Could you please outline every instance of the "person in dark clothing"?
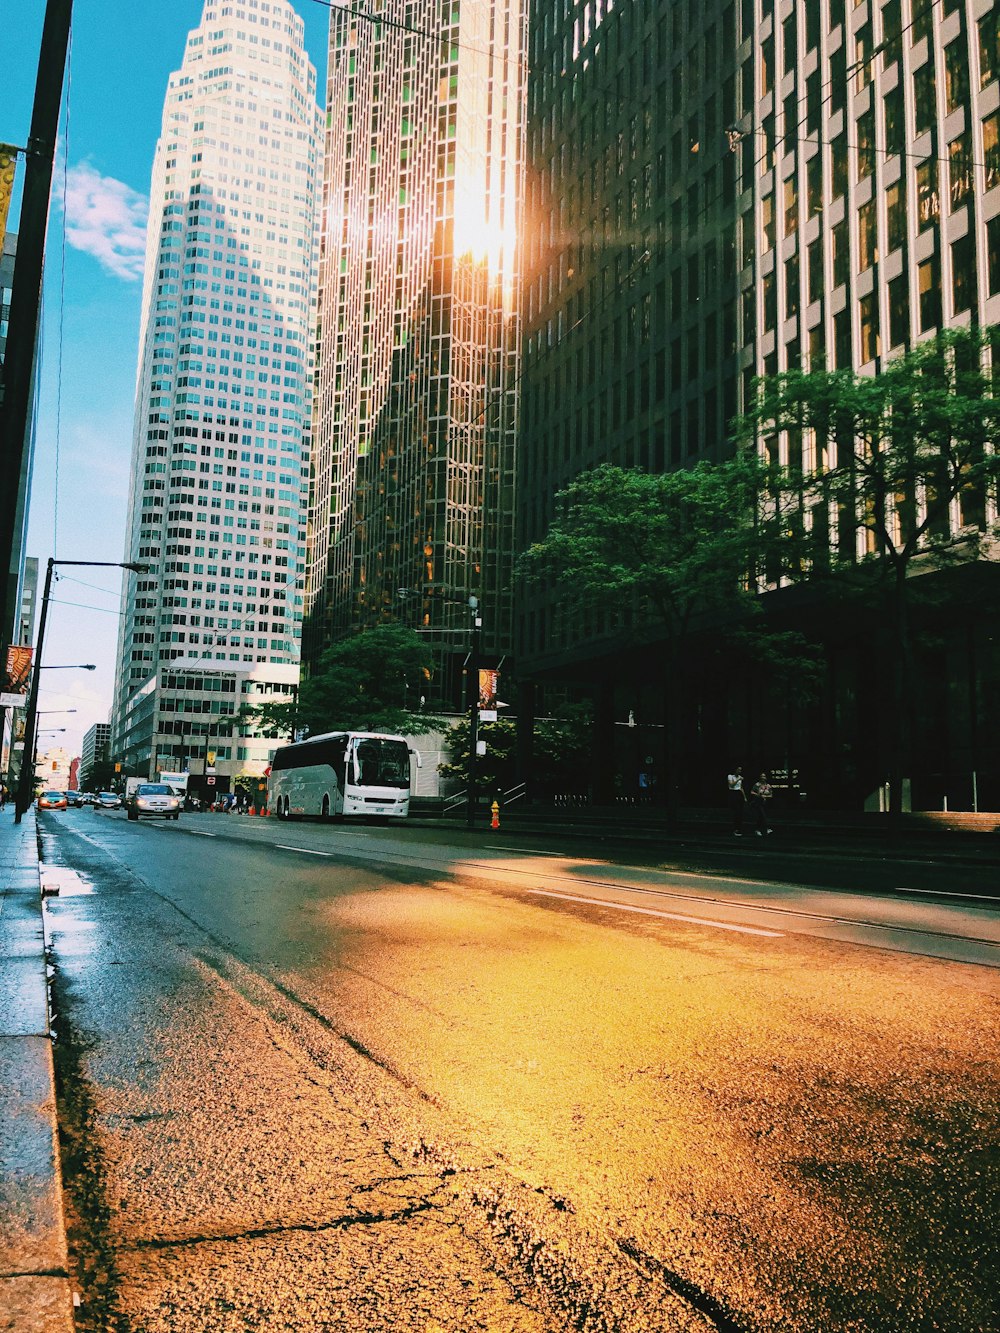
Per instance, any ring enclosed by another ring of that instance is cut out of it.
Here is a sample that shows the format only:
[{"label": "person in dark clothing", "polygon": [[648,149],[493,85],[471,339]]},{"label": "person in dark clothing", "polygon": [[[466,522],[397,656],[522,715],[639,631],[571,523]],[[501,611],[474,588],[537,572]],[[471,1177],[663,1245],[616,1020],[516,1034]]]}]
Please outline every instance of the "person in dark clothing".
[{"label": "person in dark clothing", "polygon": [[750,806],[756,822],[756,836],[763,836],[773,832],[770,822],[768,804],[773,796],[773,790],[767,779],[766,773],[761,772],[750,793]]}]

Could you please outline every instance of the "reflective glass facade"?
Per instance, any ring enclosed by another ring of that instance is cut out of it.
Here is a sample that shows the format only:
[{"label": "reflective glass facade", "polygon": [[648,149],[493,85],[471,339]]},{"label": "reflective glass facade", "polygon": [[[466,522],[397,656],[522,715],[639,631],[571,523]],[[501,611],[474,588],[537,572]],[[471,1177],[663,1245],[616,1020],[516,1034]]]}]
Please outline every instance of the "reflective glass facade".
[{"label": "reflective glass facade", "polygon": [[483,600],[485,644],[499,650],[509,644],[514,501],[513,478],[519,327],[516,306],[517,220],[522,174],[523,15],[518,0],[455,0],[440,7],[386,0],[376,23],[337,9],[332,12],[322,229],[319,366],[305,653],[312,660],[333,638],[392,619],[440,631],[439,647],[467,629],[467,596]]},{"label": "reflective glass facade", "polygon": [[145,563],[150,572],[125,579],[114,719],[116,754],[128,753],[138,767],[185,744],[183,727],[153,737],[150,710],[136,706],[145,682],[156,681],[160,665],[179,657],[229,662],[297,664],[300,652],[313,374],[320,118],[315,98],[315,72],[303,48],[303,22],[285,0],[223,4],[207,0],[200,25],[189,34],[182,67],[170,78],[153,172],[138,375],[127,559]]}]

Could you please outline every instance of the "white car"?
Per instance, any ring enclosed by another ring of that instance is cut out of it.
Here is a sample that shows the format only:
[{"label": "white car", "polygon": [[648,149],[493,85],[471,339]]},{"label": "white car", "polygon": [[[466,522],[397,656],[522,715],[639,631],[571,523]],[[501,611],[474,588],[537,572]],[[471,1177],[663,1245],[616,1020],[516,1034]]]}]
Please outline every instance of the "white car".
[{"label": "white car", "polygon": [[99,793],[96,801],[94,805],[94,809],[120,809],[123,801],[118,793],[105,791]]},{"label": "white car", "polygon": [[179,819],[181,800],[168,785],[160,783],[145,783],[138,786],[127,802],[127,816],[129,820],[137,820],[142,816],[156,816],[168,819]]}]

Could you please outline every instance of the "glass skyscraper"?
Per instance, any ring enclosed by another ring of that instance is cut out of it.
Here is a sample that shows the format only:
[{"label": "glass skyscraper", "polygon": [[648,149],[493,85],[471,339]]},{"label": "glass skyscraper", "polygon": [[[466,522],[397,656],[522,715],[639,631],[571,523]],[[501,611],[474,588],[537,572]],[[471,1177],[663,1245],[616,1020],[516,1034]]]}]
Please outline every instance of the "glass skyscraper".
[{"label": "glass skyscraper", "polygon": [[305,655],[312,660],[332,639],[392,619],[436,632],[443,659],[460,647],[468,624],[468,597],[481,598],[486,650],[503,651],[510,640],[514,441],[517,407],[517,223],[522,174],[524,16],[518,0],[458,0],[434,9],[390,0],[372,17],[337,9],[332,11],[322,232],[319,368]]},{"label": "glass skyscraper", "polygon": [[[210,738],[220,758],[238,760],[239,739],[220,724],[218,672],[262,682],[270,672],[285,690],[294,684],[300,652],[316,301],[315,272],[321,129],[313,69],[303,48],[303,22],[285,0],[206,1],[200,26],[189,34],[181,68],[170,78],[153,170],[143,302],[126,559],[146,564],[148,573],[126,575],[114,712],[114,752],[134,770],[180,766]],[[168,666],[170,678],[185,680],[185,699],[173,698],[163,679]]]}]

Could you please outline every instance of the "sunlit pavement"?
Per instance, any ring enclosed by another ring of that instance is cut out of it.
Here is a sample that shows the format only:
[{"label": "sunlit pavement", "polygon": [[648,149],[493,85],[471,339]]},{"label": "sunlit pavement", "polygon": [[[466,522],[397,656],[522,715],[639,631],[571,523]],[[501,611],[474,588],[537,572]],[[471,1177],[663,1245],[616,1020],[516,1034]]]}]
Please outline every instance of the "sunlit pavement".
[{"label": "sunlit pavement", "polygon": [[524,853],[478,835],[299,825],[199,816],[174,825],[130,825],[120,816],[70,812],[45,818],[49,861],[76,871],[49,908],[66,1036],[64,1106],[94,1147],[73,1182],[75,1249],[90,1271],[81,1327],[99,1327],[115,1309],[142,1330],[565,1328],[793,1330],[985,1329],[996,1326],[997,927],[988,893],[973,905],[935,894],[872,894],[681,869]]}]

